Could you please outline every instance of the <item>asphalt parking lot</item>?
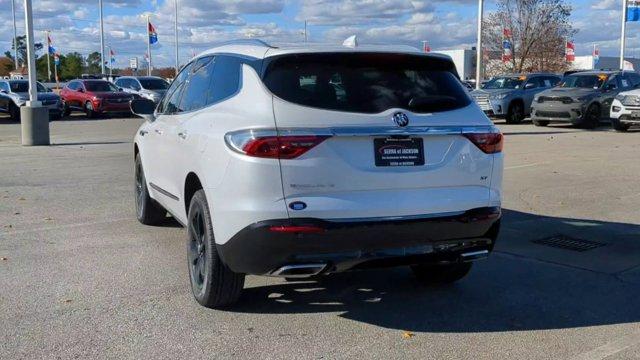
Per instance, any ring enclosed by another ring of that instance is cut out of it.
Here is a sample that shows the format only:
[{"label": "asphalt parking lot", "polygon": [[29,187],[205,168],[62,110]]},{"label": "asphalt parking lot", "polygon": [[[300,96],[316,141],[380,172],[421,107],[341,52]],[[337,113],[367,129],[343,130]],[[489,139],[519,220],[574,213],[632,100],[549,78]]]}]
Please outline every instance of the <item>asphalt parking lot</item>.
[{"label": "asphalt parking lot", "polygon": [[[142,227],[134,216],[132,138],[141,120],[124,118],[89,120],[75,118],[51,123],[52,147],[19,147],[20,127],[0,118],[0,359],[73,358],[220,358],[305,359],[365,358],[476,359],[640,359],[640,131],[618,134],[604,126],[593,132],[563,126],[499,125],[506,136],[504,226],[495,252],[489,260],[478,263],[470,276],[454,286],[436,288],[420,287],[407,269],[381,270],[334,275],[320,281],[288,282],[275,278],[249,277],[240,307],[232,311],[214,311],[199,306],[191,297],[186,264],[185,231],[172,221],[161,227]],[[560,240],[569,249],[540,244]]]}]

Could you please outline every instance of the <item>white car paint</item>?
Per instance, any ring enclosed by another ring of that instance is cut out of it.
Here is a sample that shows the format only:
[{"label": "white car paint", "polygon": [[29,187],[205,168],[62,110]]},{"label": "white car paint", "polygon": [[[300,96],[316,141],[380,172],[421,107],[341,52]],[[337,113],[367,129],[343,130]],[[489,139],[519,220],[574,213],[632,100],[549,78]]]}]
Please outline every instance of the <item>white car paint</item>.
[{"label": "white car paint", "polygon": [[[181,223],[187,223],[186,205],[183,200],[186,178],[192,173],[198,176],[205,190],[211,212],[216,244],[224,244],[242,229],[259,221],[292,217],[311,217],[323,219],[354,219],[437,214],[460,212],[476,208],[501,205],[503,153],[486,154],[464,136],[466,132],[497,133],[497,129],[473,101],[462,109],[431,114],[415,114],[403,109],[390,109],[378,114],[350,113],[309,108],[284,101],[270,93],[253,67],[242,64],[240,91],[231,98],[197,111],[175,115],[156,114],[156,121],[143,123],[134,140],[140,152],[147,182],[151,197],[163,206]],[[334,135],[297,159],[285,160],[250,157],[235,151],[225,141],[225,135],[249,129],[284,133],[300,131],[323,131]],[[411,120],[410,129],[421,129],[426,159],[425,166],[376,168],[373,161],[372,136],[365,133],[366,129],[399,130],[390,119],[396,111],[404,111]],[[275,55],[315,52],[419,52],[404,47],[312,48],[307,47],[273,48],[248,44],[220,46],[199,55],[234,54],[260,61]],[[305,201],[307,209],[295,212],[287,206],[296,201]],[[175,197],[166,196],[159,188]]]}]

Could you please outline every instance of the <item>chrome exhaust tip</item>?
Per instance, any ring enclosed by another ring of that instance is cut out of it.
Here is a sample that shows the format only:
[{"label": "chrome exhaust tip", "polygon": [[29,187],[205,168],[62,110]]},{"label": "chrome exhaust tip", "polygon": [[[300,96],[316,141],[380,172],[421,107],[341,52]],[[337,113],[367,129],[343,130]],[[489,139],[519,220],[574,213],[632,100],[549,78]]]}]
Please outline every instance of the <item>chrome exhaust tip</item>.
[{"label": "chrome exhaust tip", "polygon": [[273,276],[293,278],[304,278],[313,276],[317,275],[327,268],[327,264],[296,264],[294,265],[287,265],[280,268],[274,271],[269,275]]},{"label": "chrome exhaust tip", "polygon": [[485,259],[489,256],[489,251],[487,250],[482,250],[480,251],[470,252],[461,254],[461,261],[465,262],[469,262],[478,260]]}]

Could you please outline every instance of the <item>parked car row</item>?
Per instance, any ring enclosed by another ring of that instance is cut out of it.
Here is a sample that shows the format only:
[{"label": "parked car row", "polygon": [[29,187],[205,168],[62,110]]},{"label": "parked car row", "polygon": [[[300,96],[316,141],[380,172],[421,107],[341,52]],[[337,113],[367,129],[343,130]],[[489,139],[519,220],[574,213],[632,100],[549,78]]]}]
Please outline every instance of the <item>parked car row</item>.
[{"label": "parked car row", "polygon": [[535,74],[502,76],[494,78],[486,83],[481,90],[474,90],[471,94],[483,111],[490,116],[505,118],[508,124],[520,123],[526,116],[530,116],[535,126],[546,126],[551,122],[569,123],[582,128],[591,129],[597,127],[603,118],[610,118],[614,129],[625,132],[631,125],[640,124],[640,90],[633,90],[640,86],[640,73],[619,70],[601,71],[574,71],[562,79],[556,74]]},{"label": "parked car row", "polygon": [[[151,100],[157,104],[170,84],[163,79],[158,77],[122,77],[117,79],[115,84],[101,79],[81,79],[70,81],[57,95],[40,83],[37,83],[38,99],[45,106],[49,108],[49,113],[52,120],[60,119],[64,116],[68,116],[74,111],[84,112],[88,118],[93,118],[105,114],[121,113],[126,114],[131,114],[129,102],[137,98],[145,98]],[[20,121],[20,107],[26,104],[29,98],[29,84],[27,80],[0,80],[0,112],[9,114],[14,121]]]}]

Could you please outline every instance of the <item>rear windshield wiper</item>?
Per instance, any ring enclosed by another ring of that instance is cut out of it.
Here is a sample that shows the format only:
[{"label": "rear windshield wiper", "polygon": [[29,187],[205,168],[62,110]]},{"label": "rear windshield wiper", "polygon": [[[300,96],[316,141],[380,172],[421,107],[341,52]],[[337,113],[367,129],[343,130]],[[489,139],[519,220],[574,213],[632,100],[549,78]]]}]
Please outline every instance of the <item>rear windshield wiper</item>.
[{"label": "rear windshield wiper", "polygon": [[452,96],[440,95],[431,95],[427,96],[415,97],[409,101],[408,106],[411,109],[424,112],[429,112],[442,111],[452,109],[457,107],[459,102],[456,98]]}]

